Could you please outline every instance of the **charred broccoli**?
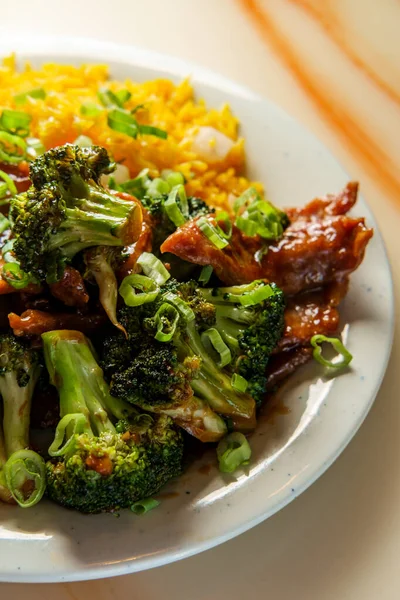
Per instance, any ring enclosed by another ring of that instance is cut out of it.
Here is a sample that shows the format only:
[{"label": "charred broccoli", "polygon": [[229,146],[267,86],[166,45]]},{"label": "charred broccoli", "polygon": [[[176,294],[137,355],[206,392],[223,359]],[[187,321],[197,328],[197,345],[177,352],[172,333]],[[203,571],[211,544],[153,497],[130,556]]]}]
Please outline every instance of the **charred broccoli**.
[{"label": "charred broccoli", "polygon": [[60,396],[60,421],[57,427],[55,438],[48,451],[52,458],[47,464],[47,495],[59,504],[88,513],[92,513],[131,506],[134,501],[153,495],[171,478],[180,474],[183,451],[183,443],[181,435],[166,415],[154,416],[139,414],[133,406],[111,396],[101,370],[95,359],[89,342],[82,333],[74,331],[51,331],[42,335],[46,364],[52,384],[56,386]]},{"label": "charred broccoli", "polygon": [[100,185],[100,178],[102,174],[110,173],[114,168],[106,149],[95,146],[87,148],[67,144],[47,151],[31,164],[30,175],[33,184],[27,192],[14,196],[11,202],[9,215],[15,240],[13,247],[13,251],[23,270],[35,276],[38,280],[53,283],[61,277],[65,263],[71,260],[80,251],[91,246],[125,246],[135,241],[139,235],[141,223],[141,211],[138,203],[121,199],[111,193]]}]

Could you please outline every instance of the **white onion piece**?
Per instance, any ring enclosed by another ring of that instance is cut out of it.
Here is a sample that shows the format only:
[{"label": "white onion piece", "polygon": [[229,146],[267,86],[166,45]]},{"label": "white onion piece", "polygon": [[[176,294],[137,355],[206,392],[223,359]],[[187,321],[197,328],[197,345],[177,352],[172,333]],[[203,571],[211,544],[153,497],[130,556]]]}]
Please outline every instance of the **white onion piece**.
[{"label": "white onion piece", "polygon": [[215,163],[224,160],[234,145],[234,141],[219,131],[212,127],[206,126],[201,126],[193,137],[191,149],[202,160],[209,163]]},{"label": "white onion piece", "polygon": [[125,165],[121,164],[117,164],[115,171],[109,175],[102,175],[100,182],[103,186],[107,186],[111,176],[115,180],[116,184],[120,185],[120,184],[124,183],[130,179],[130,175],[129,170]]}]

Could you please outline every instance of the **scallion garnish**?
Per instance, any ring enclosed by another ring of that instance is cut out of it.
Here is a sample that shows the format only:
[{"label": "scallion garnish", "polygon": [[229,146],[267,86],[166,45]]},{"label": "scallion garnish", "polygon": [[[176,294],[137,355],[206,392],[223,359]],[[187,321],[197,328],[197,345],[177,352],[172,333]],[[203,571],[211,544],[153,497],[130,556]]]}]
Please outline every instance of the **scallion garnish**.
[{"label": "scallion garnish", "polygon": [[81,105],[80,109],[80,113],[84,116],[91,117],[96,117],[103,112],[103,108],[94,103],[89,102]]},{"label": "scallion garnish", "polygon": [[246,235],[252,237],[256,235],[268,240],[275,240],[279,238],[289,223],[288,217],[285,213],[274,206],[268,201],[262,199],[255,188],[250,187],[240,196],[235,201],[233,207],[236,214],[235,225]]},{"label": "scallion garnish", "polygon": [[46,93],[44,89],[42,88],[35,88],[26,92],[18,94],[14,96],[14,100],[17,106],[23,105],[27,102],[28,98],[39,99],[45,99],[46,97]]},{"label": "scallion garnish", "polygon": [[220,355],[220,360],[217,362],[218,366],[222,368],[229,364],[232,360],[231,352],[229,348],[225,343],[222,338],[219,332],[216,328],[209,328],[201,334],[201,339],[206,348],[209,341],[214,350]]},{"label": "scallion garnish", "polygon": [[16,289],[22,289],[26,287],[31,281],[31,277],[25,272],[21,269],[20,265],[16,262],[10,262],[3,265],[2,272],[2,278],[10,285]]},{"label": "scallion garnish", "polygon": [[115,107],[123,108],[124,104],[131,98],[131,93],[127,90],[121,90],[115,93],[110,90],[105,88],[101,88],[98,92],[97,96],[102,105],[108,108]]},{"label": "scallion garnish", "polygon": [[24,139],[17,135],[12,134],[6,131],[0,131],[0,161],[3,162],[13,164],[17,164],[26,158],[27,145]]},{"label": "scallion garnish", "polygon": [[127,306],[139,306],[143,304],[155,301],[158,295],[160,290],[156,283],[149,277],[137,274],[132,274],[124,278],[119,288],[119,292]]},{"label": "scallion garnish", "polygon": [[56,428],[54,439],[48,450],[48,452],[51,457],[62,456],[66,454],[72,447],[75,443],[75,434],[82,434],[86,425],[87,426],[87,417],[81,413],[72,413],[64,416],[59,422]]},{"label": "scallion garnish", "polygon": [[30,160],[34,160],[46,151],[44,144],[37,138],[26,138],[26,142],[27,146],[26,151],[27,158]]},{"label": "scallion garnish", "polygon": [[[244,306],[250,306],[260,304],[269,297],[274,294],[274,292],[270,285],[261,280],[256,280],[248,284],[246,289],[240,285],[239,294],[234,294],[234,286],[231,287],[229,292],[224,295],[224,300],[230,302],[242,304]],[[223,293],[223,287],[219,290]]]},{"label": "scallion garnish", "polygon": [[195,319],[195,315],[192,309],[188,305],[188,304],[181,299],[178,295],[172,292],[167,292],[162,295],[163,300],[173,305],[184,319],[187,322],[193,321]]},{"label": "scallion garnish", "polygon": [[130,194],[140,199],[142,199],[147,192],[146,189],[149,182],[151,181],[148,175],[149,169],[143,169],[136,178],[127,181],[123,183],[118,185],[118,189],[125,192]]},{"label": "scallion garnish", "polygon": [[215,220],[219,223],[223,223],[224,224],[224,228],[220,228],[219,234],[223,237],[228,240],[231,238],[232,234],[232,221],[229,215],[226,211],[218,211],[215,216]]},{"label": "scallion garnish", "polygon": [[214,225],[205,217],[200,217],[197,221],[197,226],[201,231],[218,249],[222,249],[226,247],[229,243],[227,239],[225,238],[225,234],[219,226]]},{"label": "scallion garnish", "polygon": [[116,107],[108,111],[107,120],[109,127],[115,131],[125,134],[135,139],[136,139],[139,134],[156,136],[163,139],[167,139],[167,132],[156,127],[145,125],[140,125],[134,116],[132,111],[130,112],[120,107],[116,106]]},{"label": "scallion garnish", "polygon": [[[348,366],[352,360],[353,356],[345,347],[341,341],[337,338],[326,337],[325,335],[317,334],[311,338],[310,342],[314,349],[313,352],[313,358],[323,366],[336,369]],[[331,345],[341,358],[339,361],[333,361],[325,359],[322,354],[322,349],[320,344],[327,343]]]},{"label": "scallion garnish", "polygon": [[240,375],[236,373],[235,372],[232,376],[231,381],[232,386],[236,391],[244,393],[246,390],[248,386],[248,382],[245,378]]},{"label": "scallion garnish", "polygon": [[10,133],[21,137],[25,137],[29,135],[30,125],[32,118],[29,114],[21,111],[17,111],[9,109],[4,109],[0,117],[0,127],[4,130]]},{"label": "scallion garnish", "polygon": [[164,204],[164,209],[168,217],[174,224],[177,227],[184,224],[188,217],[189,213],[189,209],[185,190],[183,185],[179,184],[173,188]]},{"label": "scallion garnish", "polygon": [[138,126],[139,132],[140,134],[145,135],[150,135],[163,139],[167,139],[168,135],[166,131],[156,127],[148,125],[143,125],[139,124]]},{"label": "scallion garnish", "polygon": [[131,505],[131,511],[138,515],[142,515],[159,506],[160,502],[153,498],[148,498],[136,502]]},{"label": "scallion garnish", "polygon": [[208,283],[213,272],[213,267],[210,265],[208,265],[203,267],[199,277],[198,281],[204,285]]},{"label": "scallion garnish", "polygon": [[[7,187],[7,191],[9,192],[11,196],[13,196],[17,194],[17,189],[15,184],[11,177],[6,173],[4,171],[0,170],[0,178],[3,180]],[[0,196],[3,197],[5,196]]]},{"label": "scallion garnish", "polygon": [[153,253],[144,252],[138,257],[137,263],[142,269],[146,276],[150,277],[157,285],[162,285],[170,278],[170,274],[164,265]]},{"label": "scallion garnish", "polygon": [[10,228],[11,225],[9,220],[1,213],[0,214],[0,234],[1,234],[5,231]]},{"label": "scallion garnish", "polygon": [[165,302],[159,308],[155,316],[155,322],[157,326],[157,330],[155,335],[155,339],[160,342],[169,342],[175,333],[180,317],[178,310],[172,305]]},{"label": "scallion garnish", "polygon": [[217,456],[218,458],[220,471],[226,473],[233,473],[238,468],[243,465],[247,465],[251,457],[251,448],[247,439],[241,432],[232,432],[220,441],[217,447]]},{"label": "scallion garnish", "polygon": [[84,135],[80,135],[75,139],[73,143],[78,146],[82,148],[92,147],[93,143],[92,139],[89,137]]},{"label": "scallion garnish", "polygon": [[233,206],[234,212],[237,213],[241,208],[250,204],[255,201],[261,199],[257,191],[254,187],[249,187],[248,189],[235,199]]},{"label": "scallion garnish", "polygon": [[161,174],[163,179],[170,185],[171,189],[178,185],[183,185],[185,182],[184,176],[180,172],[171,170],[169,169],[164,169]]}]

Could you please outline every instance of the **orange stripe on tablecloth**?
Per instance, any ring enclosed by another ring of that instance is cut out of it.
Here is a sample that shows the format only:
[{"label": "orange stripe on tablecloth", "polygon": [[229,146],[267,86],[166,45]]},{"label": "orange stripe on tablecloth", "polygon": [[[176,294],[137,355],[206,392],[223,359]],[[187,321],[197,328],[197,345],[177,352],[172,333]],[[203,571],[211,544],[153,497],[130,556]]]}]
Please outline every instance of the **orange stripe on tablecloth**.
[{"label": "orange stripe on tablecloth", "polygon": [[334,13],[330,8],[327,2],[321,2],[321,0],[286,0],[291,4],[296,6],[305,12],[322,27],[334,44],[341,49],[356,68],[362,71],[368,79],[384,93],[395,103],[400,105],[400,94],[397,90],[392,88],[380,75],[365,62],[362,59],[346,41],[342,33],[342,24],[336,18]]},{"label": "orange stripe on tablecloth", "polygon": [[293,76],[312,102],[316,109],[324,119],[338,134],[347,148],[351,151],[353,156],[395,200],[400,198],[400,181],[398,169],[391,159],[368,133],[364,131],[341,102],[339,98],[332,100],[318,84],[318,79],[307,69],[307,65],[297,56],[296,51],[291,45],[272,18],[255,0],[237,0],[243,10],[258,29],[263,39],[280,59]]}]

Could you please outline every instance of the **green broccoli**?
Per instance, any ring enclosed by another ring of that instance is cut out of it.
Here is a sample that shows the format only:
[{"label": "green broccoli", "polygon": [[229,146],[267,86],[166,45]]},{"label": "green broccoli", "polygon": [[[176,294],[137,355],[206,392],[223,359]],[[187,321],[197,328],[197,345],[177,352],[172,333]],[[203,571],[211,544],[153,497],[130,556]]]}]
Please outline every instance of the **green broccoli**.
[{"label": "green broccoli", "polygon": [[[123,340],[117,334],[107,337],[101,348],[102,363],[111,385],[112,393],[149,411],[162,412],[180,420],[172,411],[184,407],[192,399],[192,409],[197,402],[211,409],[203,423],[202,440],[212,431],[217,439],[223,434],[224,428],[215,416],[220,415],[229,420],[235,429],[251,429],[255,423],[255,403],[260,404],[265,391],[265,370],[268,358],[283,333],[284,296],[275,285],[257,281],[252,284],[233,288],[199,289],[195,281],[180,283],[171,278],[161,289],[156,301],[132,308],[124,307],[118,315],[128,335],[128,340]],[[191,430],[191,421],[196,416],[186,409],[186,429]]]},{"label": "green broccoli", "polygon": [[48,451],[52,459],[47,462],[47,495],[59,504],[87,513],[93,513],[127,507],[137,500],[147,497],[157,492],[169,479],[180,474],[182,466],[183,444],[181,435],[167,415],[153,416],[139,414],[133,406],[111,396],[101,369],[95,359],[89,342],[82,333],[74,331],[51,331],[42,335],[46,364],[52,384],[56,386],[60,396],[60,421],[57,427],[55,438]]},{"label": "green broccoli", "polygon": [[102,174],[110,173],[114,168],[106,150],[96,146],[84,148],[68,144],[48,151],[35,160],[30,166],[30,176],[33,184],[27,192],[15,196],[10,203],[10,216],[15,241],[13,247],[13,251],[23,270],[35,276],[38,280],[53,283],[62,277],[65,263],[71,261],[77,253],[86,248],[96,246],[125,246],[134,242],[139,234],[141,223],[141,210],[137,203],[120,199],[100,185],[100,178]]},{"label": "green broccoli", "polygon": [[42,498],[46,484],[45,464],[42,458],[35,452],[29,449],[29,435],[31,400],[40,372],[39,356],[37,352],[30,349],[22,342],[10,334],[2,334],[0,338],[0,391],[3,401],[3,421],[0,425],[0,499],[7,502],[14,500],[22,507],[29,507],[35,505]]}]

